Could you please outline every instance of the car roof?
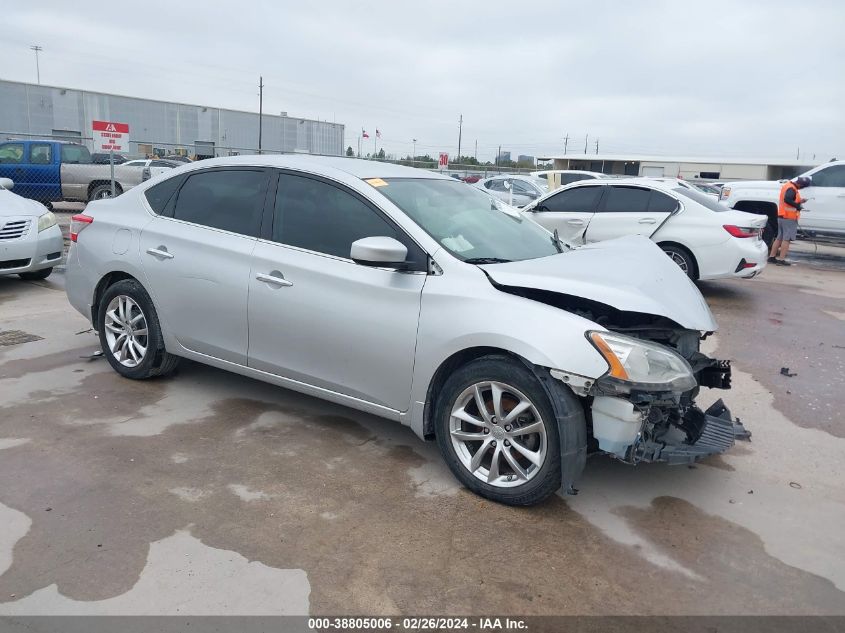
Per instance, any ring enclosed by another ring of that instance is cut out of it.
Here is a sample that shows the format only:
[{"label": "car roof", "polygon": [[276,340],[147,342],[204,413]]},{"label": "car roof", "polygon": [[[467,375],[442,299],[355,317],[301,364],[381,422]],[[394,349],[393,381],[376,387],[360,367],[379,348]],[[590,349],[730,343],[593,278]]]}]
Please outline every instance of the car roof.
[{"label": "car roof", "polygon": [[668,191],[670,191],[678,187],[677,180],[667,181],[642,177],[632,177],[628,178],[608,179],[597,179],[577,181],[565,186],[568,188],[578,186],[637,186]]},{"label": "car roof", "polygon": [[303,169],[315,174],[329,176],[341,172],[360,179],[377,178],[426,178],[455,180],[448,176],[426,170],[377,161],[342,157],[293,154],[282,154],[280,155],[249,155],[215,158],[184,164],[190,169],[199,169],[211,167],[236,166],[262,166],[282,168]]}]

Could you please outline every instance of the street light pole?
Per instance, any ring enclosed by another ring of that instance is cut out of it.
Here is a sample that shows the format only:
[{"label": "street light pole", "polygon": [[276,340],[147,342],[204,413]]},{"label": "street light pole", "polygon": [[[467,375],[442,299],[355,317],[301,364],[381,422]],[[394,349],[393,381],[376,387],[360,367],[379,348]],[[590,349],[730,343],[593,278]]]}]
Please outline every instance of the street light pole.
[{"label": "street light pole", "polygon": [[412,164],[411,166],[413,166],[416,156],[416,150],[415,150],[417,139],[413,137],[412,141],[413,145]]},{"label": "street light pole", "polygon": [[37,45],[33,45],[29,48],[35,52],[36,62],[37,78],[37,82],[40,86],[40,77],[39,56],[39,52],[43,50],[43,47]]},{"label": "street light pole", "polygon": [[262,130],[263,108],[263,76],[260,76],[259,89],[259,105],[258,148],[258,154],[262,154]]}]

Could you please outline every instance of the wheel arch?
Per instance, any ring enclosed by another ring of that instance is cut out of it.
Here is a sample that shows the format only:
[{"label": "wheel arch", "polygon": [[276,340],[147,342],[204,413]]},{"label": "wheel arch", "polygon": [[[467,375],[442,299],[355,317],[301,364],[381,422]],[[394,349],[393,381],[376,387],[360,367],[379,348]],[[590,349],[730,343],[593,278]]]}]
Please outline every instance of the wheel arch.
[{"label": "wheel arch", "polygon": [[135,281],[146,289],[142,281],[135,276],[124,271],[117,270],[105,274],[98,282],[95,287],[91,305],[91,321],[95,328],[97,327],[97,318],[99,311],[99,304],[104,294],[109,287],[120,281],[129,279]]},{"label": "wheel arch", "polygon": [[435,372],[428,387],[423,421],[424,439],[429,440],[435,439],[434,411],[437,397],[449,375],[460,367],[480,358],[491,356],[503,356],[523,364],[535,377],[546,394],[553,409],[558,426],[561,455],[561,486],[569,494],[578,494],[575,486],[585,468],[587,449],[587,435],[586,412],[583,403],[568,386],[553,378],[547,368],[536,365],[518,354],[502,348],[490,346],[478,346],[464,349],[454,353],[442,362]]},{"label": "wheel arch", "polygon": [[428,385],[423,416],[423,431],[424,439],[429,440],[435,439],[434,420],[434,406],[439,393],[449,376],[459,368],[477,359],[488,356],[505,356],[523,363],[531,368],[531,363],[513,352],[502,348],[490,346],[475,346],[457,351],[443,361],[435,371]]}]

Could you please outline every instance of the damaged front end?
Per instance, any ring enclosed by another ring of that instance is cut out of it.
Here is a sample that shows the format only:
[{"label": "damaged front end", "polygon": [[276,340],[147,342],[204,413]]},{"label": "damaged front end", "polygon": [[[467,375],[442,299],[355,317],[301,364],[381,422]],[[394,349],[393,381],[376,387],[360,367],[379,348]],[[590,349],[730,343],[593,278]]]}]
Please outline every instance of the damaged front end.
[{"label": "damaged front end", "polygon": [[687,464],[707,456],[722,453],[732,447],[736,439],[746,439],[751,436],[738,421],[734,421],[721,398],[704,412],[694,403],[701,387],[729,389],[731,381],[731,363],[710,358],[699,351],[700,332],[658,322],[646,326],[620,327],[610,331],[589,332],[588,337],[609,363],[609,373],[595,381],[579,381],[577,377],[563,372],[552,372],[553,376],[569,384],[574,391],[587,399],[588,427],[592,451],[606,452],[627,463],[660,462]]}]

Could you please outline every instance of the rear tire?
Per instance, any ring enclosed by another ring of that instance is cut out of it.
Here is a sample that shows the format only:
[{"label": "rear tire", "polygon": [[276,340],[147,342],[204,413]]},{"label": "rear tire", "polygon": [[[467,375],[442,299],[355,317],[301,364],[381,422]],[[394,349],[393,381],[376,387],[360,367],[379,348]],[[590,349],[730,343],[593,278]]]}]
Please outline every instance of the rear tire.
[{"label": "rear tire", "polygon": [[[101,184],[92,189],[89,196],[89,202],[102,199],[108,199],[112,197],[111,192],[111,184]],[[117,183],[115,186],[115,197],[122,194],[122,188]]]},{"label": "rear tire", "polygon": [[48,268],[42,269],[35,271],[19,273],[19,277],[24,280],[31,281],[41,280],[45,279],[50,276],[53,270],[53,266]]},{"label": "rear tire", "polygon": [[687,276],[694,281],[698,278],[697,264],[695,259],[689,251],[682,247],[670,244],[661,244],[660,247]]},{"label": "rear tire", "polygon": [[[545,391],[531,372],[522,364],[506,356],[486,356],[471,362],[455,371],[446,381],[437,398],[435,409],[435,431],[441,454],[456,478],[473,492],[491,500],[509,505],[524,506],[538,504],[561,487],[561,465],[558,423]],[[478,405],[480,396],[484,409]]]},{"label": "rear tire", "polygon": [[123,376],[132,379],[145,379],[172,373],[180,359],[166,351],[158,318],[150,297],[141,284],[133,279],[124,279],[107,288],[99,302],[97,320],[97,328],[103,352],[113,369]]}]

